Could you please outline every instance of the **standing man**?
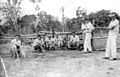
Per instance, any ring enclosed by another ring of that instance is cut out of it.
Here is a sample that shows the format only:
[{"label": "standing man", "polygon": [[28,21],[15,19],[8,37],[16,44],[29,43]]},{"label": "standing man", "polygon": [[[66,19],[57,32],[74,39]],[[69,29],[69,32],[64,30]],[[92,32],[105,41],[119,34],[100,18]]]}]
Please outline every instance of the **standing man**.
[{"label": "standing man", "polygon": [[[92,26],[91,21],[90,23],[88,17],[86,17],[84,22],[82,24],[81,28],[83,32],[84,38],[84,53],[90,53],[92,50],[91,46],[91,42],[92,34],[91,33],[94,29],[93,24]],[[87,52],[87,50],[88,50],[88,51]]]},{"label": "standing man", "polygon": [[[117,36],[119,32],[119,21],[116,19],[115,14],[111,14],[110,16],[112,20],[111,21],[108,27],[109,31],[108,40],[107,38],[106,50],[104,59],[107,59],[116,60],[116,51],[117,53],[116,42]],[[110,55],[110,54],[111,54],[112,55]],[[111,56],[111,59],[110,57]]]}]

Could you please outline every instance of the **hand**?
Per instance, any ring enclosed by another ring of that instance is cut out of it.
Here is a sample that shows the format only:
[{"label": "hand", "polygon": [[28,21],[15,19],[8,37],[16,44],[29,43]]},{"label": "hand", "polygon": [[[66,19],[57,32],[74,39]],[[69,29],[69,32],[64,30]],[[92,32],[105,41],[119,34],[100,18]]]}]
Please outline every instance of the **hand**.
[{"label": "hand", "polygon": [[110,29],[112,30],[116,27],[114,26]]}]

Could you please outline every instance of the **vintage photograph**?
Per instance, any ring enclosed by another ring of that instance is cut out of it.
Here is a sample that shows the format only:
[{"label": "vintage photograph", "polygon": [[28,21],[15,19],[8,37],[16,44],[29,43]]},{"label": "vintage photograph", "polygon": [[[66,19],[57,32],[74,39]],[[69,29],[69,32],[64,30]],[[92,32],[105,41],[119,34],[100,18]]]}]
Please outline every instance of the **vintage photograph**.
[{"label": "vintage photograph", "polygon": [[0,0],[0,77],[120,77],[120,20],[120,0]]}]

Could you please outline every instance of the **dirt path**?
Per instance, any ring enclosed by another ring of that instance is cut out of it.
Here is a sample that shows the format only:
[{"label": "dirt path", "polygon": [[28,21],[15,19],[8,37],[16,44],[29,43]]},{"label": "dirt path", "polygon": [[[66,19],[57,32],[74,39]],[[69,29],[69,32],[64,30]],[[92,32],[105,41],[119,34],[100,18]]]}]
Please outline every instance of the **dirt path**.
[{"label": "dirt path", "polygon": [[[42,56],[37,56],[28,57],[19,61],[15,61],[9,58],[4,59],[6,64],[9,76],[10,77],[120,77],[120,62],[119,60],[115,61],[105,60],[101,58],[104,56],[104,52],[99,52],[87,54],[83,54],[79,51],[50,51],[52,52],[43,53]],[[120,55],[119,52],[118,55]],[[34,58],[35,57],[37,58]]]}]

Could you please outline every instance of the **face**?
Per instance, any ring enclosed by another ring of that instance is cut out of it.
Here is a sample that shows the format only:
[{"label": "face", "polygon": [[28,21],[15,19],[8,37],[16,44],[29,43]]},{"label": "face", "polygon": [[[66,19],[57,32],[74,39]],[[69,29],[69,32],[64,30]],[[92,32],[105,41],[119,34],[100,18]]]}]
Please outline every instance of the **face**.
[{"label": "face", "polygon": [[16,39],[19,40],[20,38],[20,36],[16,36]]},{"label": "face", "polygon": [[41,38],[39,35],[38,39],[40,40]]},{"label": "face", "polygon": [[88,23],[90,21],[86,20],[85,23]]},{"label": "face", "polygon": [[51,36],[47,36],[49,37],[50,40],[51,38]]},{"label": "face", "polygon": [[112,20],[115,20],[115,16],[114,17],[113,15]]},{"label": "face", "polygon": [[58,38],[58,35],[55,36]]},{"label": "face", "polygon": [[75,34],[73,34],[73,37],[75,37]]}]

